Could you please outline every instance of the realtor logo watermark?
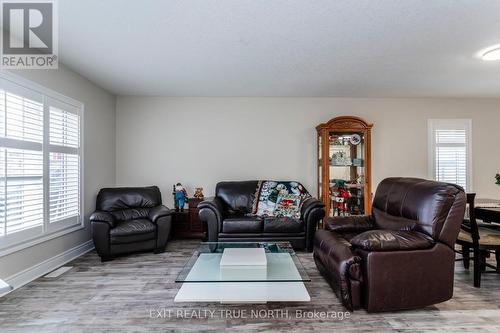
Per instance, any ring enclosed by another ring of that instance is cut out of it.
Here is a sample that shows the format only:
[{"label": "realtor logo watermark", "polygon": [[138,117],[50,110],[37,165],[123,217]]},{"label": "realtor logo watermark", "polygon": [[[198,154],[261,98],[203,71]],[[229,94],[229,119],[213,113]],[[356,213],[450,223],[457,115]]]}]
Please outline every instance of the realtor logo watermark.
[{"label": "realtor logo watermark", "polygon": [[1,0],[1,15],[2,21],[1,48],[1,69],[58,69],[58,33],[56,4],[56,0],[33,0],[29,1]]}]

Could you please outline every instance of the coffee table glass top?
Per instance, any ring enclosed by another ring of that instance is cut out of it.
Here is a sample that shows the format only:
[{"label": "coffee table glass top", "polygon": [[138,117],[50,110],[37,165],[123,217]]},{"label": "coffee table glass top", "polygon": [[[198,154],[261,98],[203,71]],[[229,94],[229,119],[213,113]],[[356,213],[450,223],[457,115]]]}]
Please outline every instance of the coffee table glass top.
[{"label": "coffee table glass top", "polygon": [[[206,242],[201,244],[188,261],[181,271],[175,282],[288,282],[310,281],[309,277],[296,255],[290,243],[288,242]],[[259,265],[251,266],[240,265],[230,266],[219,266],[225,248],[260,248],[264,249],[267,261],[267,265],[257,266]]]}]

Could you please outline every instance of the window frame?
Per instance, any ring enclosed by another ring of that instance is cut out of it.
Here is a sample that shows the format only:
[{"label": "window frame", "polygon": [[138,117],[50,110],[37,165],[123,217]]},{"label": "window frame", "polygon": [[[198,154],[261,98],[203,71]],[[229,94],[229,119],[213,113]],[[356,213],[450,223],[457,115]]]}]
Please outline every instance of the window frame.
[{"label": "window frame", "polygon": [[473,183],[472,153],[472,119],[458,118],[446,118],[442,119],[428,119],[428,178],[436,180],[436,147],[437,147],[435,135],[436,129],[465,129],[466,133],[466,139],[467,141],[465,145],[466,149],[466,183],[467,188],[463,189],[467,192],[472,192],[474,188]]},{"label": "window frame", "polygon": [[[44,115],[43,118],[43,142],[41,142],[43,158],[43,198],[44,206],[42,226],[31,228],[8,235],[0,236],[0,257],[19,251],[24,249],[62,236],[85,228],[84,197],[84,130],[85,108],[83,103],[19,76],[11,73],[2,71],[0,74],[0,78],[6,81],[7,85],[15,88],[17,86],[22,90],[32,91],[31,94],[42,95]],[[75,222],[67,221],[62,221],[50,222],[49,213],[49,204],[50,200],[49,195],[50,171],[49,157],[51,152],[58,152],[71,151],[71,148],[50,144],[49,140],[50,116],[50,106],[57,107],[64,104],[76,110],[79,116],[79,148],[76,149],[78,153],[80,170],[79,181],[79,209],[80,213]]]}]

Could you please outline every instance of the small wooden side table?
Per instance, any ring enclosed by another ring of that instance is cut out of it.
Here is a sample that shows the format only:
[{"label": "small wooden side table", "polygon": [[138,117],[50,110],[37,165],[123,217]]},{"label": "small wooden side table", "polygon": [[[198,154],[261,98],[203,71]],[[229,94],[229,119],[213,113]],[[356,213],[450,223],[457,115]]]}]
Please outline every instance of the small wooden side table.
[{"label": "small wooden side table", "polygon": [[198,216],[198,210],[197,206],[203,200],[199,199],[191,198],[188,201],[188,209],[181,212],[174,212],[172,217],[172,238],[185,238],[206,239],[207,234],[205,225],[201,221]]}]

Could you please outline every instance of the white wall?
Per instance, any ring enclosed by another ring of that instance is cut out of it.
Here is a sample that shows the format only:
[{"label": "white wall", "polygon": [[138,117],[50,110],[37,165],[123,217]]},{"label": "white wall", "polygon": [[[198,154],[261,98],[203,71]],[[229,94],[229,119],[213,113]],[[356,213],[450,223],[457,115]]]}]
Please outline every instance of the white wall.
[{"label": "white wall", "polygon": [[83,102],[85,106],[84,115],[84,198],[85,228],[81,230],[60,237],[8,255],[0,258],[0,278],[6,279],[11,276],[85,242],[90,239],[90,230],[88,222],[88,217],[95,207],[95,197],[99,188],[106,186],[113,186],[115,182],[115,96],[98,87],[86,79],[61,65],[58,70],[23,70],[13,71],[13,73],[35,82],[62,94]]},{"label": "white wall", "polygon": [[480,197],[494,197],[500,199],[500,186],[494,184],[494,175],[500,171],[500,99],[361,99],[339,98],[179,98],[123,96],[117,98],[116,129],[116,180],[118,185],[143,185],[156,184],[161,187],[165,203],[172,207],[171,190],[172,183],[179,181],[186,185],[191,195],[195,186],[204,186],[206,196],[213,195],[215,183],[222,180],[265,179],[295,179],[301,181],[312,193],[316,193],[316,125],[339,115],[356,115],[374,123],[373,134],[372,160],[374,188],[381,179],[390,176],[404,176],[427,177],[427,118],[473,118],[473,178],[474,188]]}]

